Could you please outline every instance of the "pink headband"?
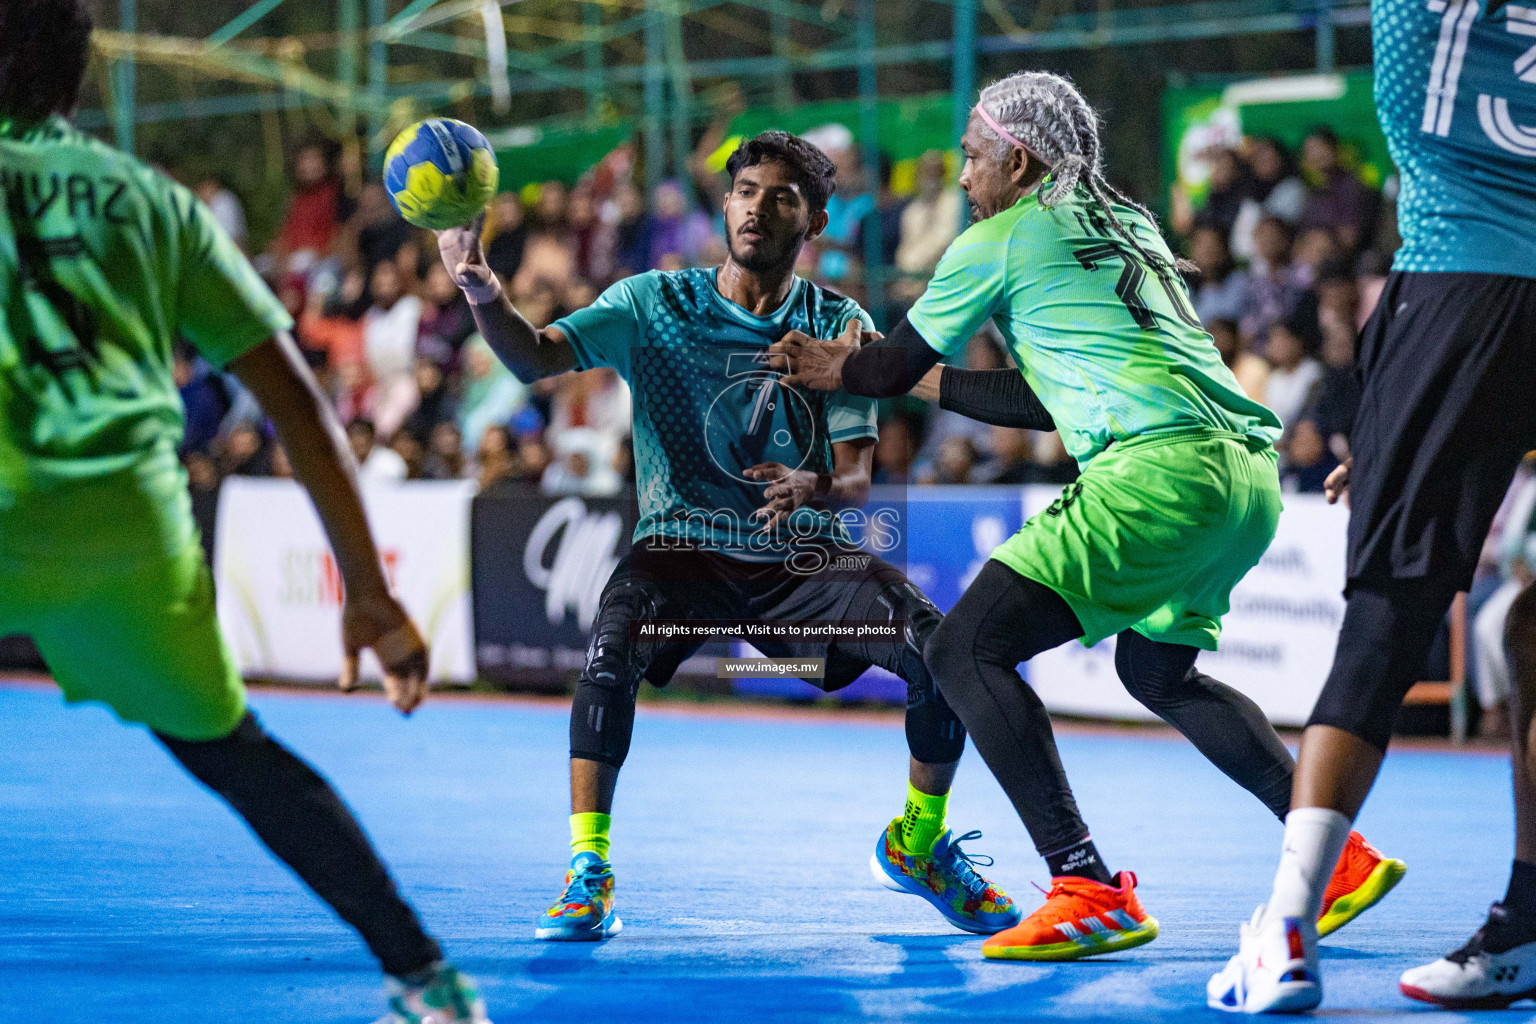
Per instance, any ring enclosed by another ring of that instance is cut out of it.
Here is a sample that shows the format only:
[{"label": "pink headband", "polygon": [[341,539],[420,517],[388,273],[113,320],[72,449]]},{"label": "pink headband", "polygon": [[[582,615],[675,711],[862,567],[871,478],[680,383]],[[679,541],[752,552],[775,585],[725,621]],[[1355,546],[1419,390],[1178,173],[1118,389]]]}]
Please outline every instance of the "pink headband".
[{"label": "pink headband", "polygon": [[1049,166],[1048,162],[1029,146],[1004,129],[998,121],[987,112],[983,104],[979,102],[974,109],[988,126],[1003,139]]}]

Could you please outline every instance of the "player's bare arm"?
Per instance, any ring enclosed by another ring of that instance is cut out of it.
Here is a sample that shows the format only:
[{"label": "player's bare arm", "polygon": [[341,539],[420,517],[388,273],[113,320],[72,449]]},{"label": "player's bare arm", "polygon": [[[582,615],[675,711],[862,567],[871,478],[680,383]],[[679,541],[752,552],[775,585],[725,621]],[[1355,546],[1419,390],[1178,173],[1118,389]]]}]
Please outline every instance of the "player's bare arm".
[{"label": "player's bare arm", "polygon": [[342,427],[287,333],[278,335],[232,361],[229,368],[254,395],[276,428],[298,479],[308,489],[332,546],[346,588],[342,630],[345,655],[340,684],[346,690],[356,685],[359,653],[372,647],[385,669],[384,686],[390,702],[407,715],[419,705],[426,694],[427,648],[421,634],[389,590],[358,490],[355,464]]},{"label": "player's bare arm", "polygon": [[1346,458],[1341,464],[1328,474],[1324,484],[1324,491],[1326,499],[1330,504],[1335,504],[1343,498],[1347,503],[1351,469],[1352,465],[1352,458]]},{"label": "player's bare arm", "polygon": [[937,402],[940,396],[942,375],[945,367],[941,365],[934,367],[927,371],[909,393],[913,397],[925,402]]},{"label": "player's bare arm", "polygon": [[475,221],[466,226],[436,232],[440,254],[448,271],[466,295],[479,332],[501,361],[525,384],[577,368],[576,356],[563,333],[551,328],[539,329],[522,316],[502,289],[500,282],[486,262],[482,242],[485,217],[482,213]]},{"label": "player's bare arm", "polygon": [[860,507],[867,502],[871,487],[874,439],[862,438],[855,441],[835,442],[833,448],[834,470],[830,473],[816,473],[809,470],[792,470],[777,462],[760,463],[744,471],[748,478],[768,482],[763,495],[767,503],[754,514],[763,523],[762,530],[769,533],[799,508],[808,505],[835,510]]}]

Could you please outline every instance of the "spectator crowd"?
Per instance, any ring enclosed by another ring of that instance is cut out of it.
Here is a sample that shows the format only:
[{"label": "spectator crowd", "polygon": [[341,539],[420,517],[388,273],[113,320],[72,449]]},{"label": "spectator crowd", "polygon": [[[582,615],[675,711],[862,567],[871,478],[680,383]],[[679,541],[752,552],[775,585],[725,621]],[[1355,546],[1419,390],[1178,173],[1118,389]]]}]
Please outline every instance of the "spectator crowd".
[{"label": "spectator crowd", "polygon": [[[611,369],[564,375],[524,387],[479,338],[468,305],[438,260],[435,239],[400,219],[380,182],[364,180],[322,145],[308,145],[293,159],[290,201],[274,239],[251,257],[295,320],[295,339],[340,413],[365,480],[474,479],[482,489],[516,483],[537,485],[552,493],[603,496],[622,493],[632,479],[628,388]],[[723,129],[706,132],[684,178],[663,181],[647,194],[635,183],[629,147],[611,153],[572,186],[553,180],[498,195],[487,213],[486,256],[520,311],[538,327],[591,302],[613,281],[646,270],[718,265],[726,256],[718,206],[728,184],[723,172]],[[839,169],[840,188],[829,204],[829,229],[803,253],[800,273],[869,303],[864,261],[866,231],[878,231],[884,268],[875,288],[894,311],[912,303],[961,225],[962,200],[950,158],[938,151],[867,175],[849,130],[830,124],[809,135],[831,155]],[[230,375],[217,372],[185,344],[176,352],[176,371],[189,421],[182,453],[195,493],[208,498],[228,475],[288,475],[289,463],[253,400]],[[922,420],[900,411],[880,454],[883,480],[1022,479],[1034,443],[1028,436],[978,435],[966,468],[952,445],[942,471],[920,443]],[[250,248],[240,199],[215,179],[195,183],[195,191],[237,242]]]},{"label": "spectator crowd", "polygon": [[1357,337],[1378,297],[1397,241],[1394,211],[1382,194],[1345,165],[1344,148],[1331,129],[1317,128],[1306,137],[1296,155],[1274,138],[1248,137],[1240,148],[1219,148],[1203,155],[1211,168],[1208,187],[1199,205],[1176,191],[1170,225],[1198,270],[1189,281],[1196,311],[1247,395],[1275,410],[1285,430],[1279,445],[1283,485],[1290,491],[1320,492],[1327,474],[1348,455],[1348,439],[1359,394],[1354,369]]},{"label": "spectator crowd", "polygon": [[[479,337],[466,302],[440,263],[432,234],[410,227],[395,212],[382,185],[343,171],[324,146],[310,145],[295,154],[290,202],[278,232],[254,260],[294,318],[296,340],[340,411],[365,480],[474,479],[481,488],[529,482],[556,494],[619,495],[632,477],[627,386],[609,369],[564,375],[526,387],[516,380]],[[1382,195],[1346,168],[1339,139],[1319,128],[1302,143],[1298,160],[1273,138],[1208,153],[1210,184],[1198,204],[1176,195],[1168,228],[1199,270],[1189,280],[1196,310],[1247,393],[1276,410],[1284,424],[1282,469],[1288,489],[1315,492],[1346,450],[1355,400],[1354,341],[1381,285],[1396,230]],[[646,270],[715,265],[726,257],[719,212],[725,133],[718,125],[704,134],[684,178],[663,181],[647,194],[635,183],[630,148],[616,149],[571,187],[553,180],[497,196],[486,220],[486,256],[521,312],[538,327],[590,302],[611,282]],[[840,184],[828,207],[829,227],[802,255],[801,274],[855,297],[889,324],[913,302],[964,222],[953,157],[934,150],[915,160],[867,168],[848,128],[830,124],[806,134],[835,161]],[[987,427],[913,399],[884,404],[876,454],[876,482],[914,485],[1070,481],[1077,471],[1055,434]],[[229,474],[287,475],[288,463],[256,406],[231,377],[213,371],[188,345],[177,352],[177,370],[189,421],[183,453],[195,489],[212,490]],[[247,243],[240,199],[214,180],[195,190],[237,241]],[[971,367],[1002,367],[1009,359],[990,325],[973,339],[963,358]],[[881,270],[867,272],[868,232],[878,232]]]}]

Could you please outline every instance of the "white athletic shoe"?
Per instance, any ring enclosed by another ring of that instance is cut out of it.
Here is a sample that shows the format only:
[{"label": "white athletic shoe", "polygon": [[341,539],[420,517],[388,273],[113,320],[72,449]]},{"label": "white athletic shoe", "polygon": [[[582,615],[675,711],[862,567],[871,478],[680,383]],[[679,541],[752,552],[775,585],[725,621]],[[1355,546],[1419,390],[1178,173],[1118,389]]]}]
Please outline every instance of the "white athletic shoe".
[{"label": "white athletic shoe", "polygon": [[1223,970],[1212,977],[1207,986],[1207,1003],[1214,1009],[1252,1014],[1276,1012],[1300,1012],[1317,1007],[1322,997],[1317,951],[1318,939],[1314,922],[1290,917],[1268,917],[1262,904],[1240,930],[1240,949]]},{"label": "white athletic shoe", "polygon": [[432,965],[417,984],[388,976],[384,979],[390,1012],[375,1024],[491,1024],[473,980],[446,963],[439,962]]},{"label": "white athletic shoe", "polygon": [[1507,912],[1502,904],[1496,903],[1491,906],[1488,920],[1463,947],[1435,962],[1409,970],[1402,975],[1399,986],[1402,993],[1410,998],[1452,1009],[1502,1009],[1521,999],[1536,998],[1536,941],[1515,945]]}]

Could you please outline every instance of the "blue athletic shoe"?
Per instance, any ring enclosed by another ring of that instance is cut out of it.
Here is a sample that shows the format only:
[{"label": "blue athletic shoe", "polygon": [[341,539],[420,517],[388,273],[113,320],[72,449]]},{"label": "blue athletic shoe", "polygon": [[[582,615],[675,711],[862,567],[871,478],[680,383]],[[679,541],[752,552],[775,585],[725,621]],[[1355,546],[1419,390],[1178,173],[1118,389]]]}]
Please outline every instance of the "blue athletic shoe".
[{"label": "blue athletic shoe", "polygon": [[978,830],[956,838],[948,829],[935,842],[929,854],[909,854],[900,844],[898,837],[902,818],[896,818],[885,830],[870,861],[871,870],[878,882],[892,890],[920,896],[928,900],[950,923],[963,930],[979,934],[992,934],[1018,925],[1022,915],[1009,896],[975,871],[974,864],[991,865],[991,859],[973,858],[961,849],[960,843],[982,837]]},{"label": "blue athletic shoe", "polygon": [[614,877],[610,863],[593,852],[582,852],[573,857],[566,879],[565,889],[557,900],[541,917],[536,927],[535,938],[554,941],[598,941],[617,934],[622,930],[622,923],[614,908]]}]

